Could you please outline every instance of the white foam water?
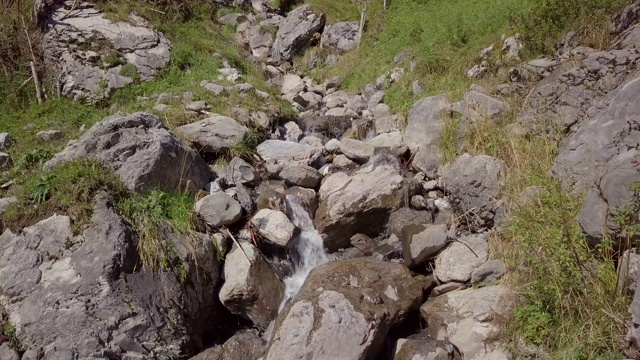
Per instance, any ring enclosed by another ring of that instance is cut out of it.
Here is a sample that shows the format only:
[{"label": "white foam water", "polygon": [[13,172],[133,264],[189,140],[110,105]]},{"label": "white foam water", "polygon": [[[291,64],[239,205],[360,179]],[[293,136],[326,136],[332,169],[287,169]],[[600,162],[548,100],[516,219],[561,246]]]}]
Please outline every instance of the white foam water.
[{"label": "white foam water", "polygon": [[285,296],[281,305],[281,309],[289,300],[295,296],[302,286],[309,273],[316,267],[328,262],[328,257],[325,251],[322,238],[315,228],[314,224],[309,214],[300,203],[299,199],[294,196],[288,195],[286,199],[289,206],[289,216],[291,220],[301,231],[293,254],[291,254],[293,265],[293,274],[289,277],[284,279],[285,289]]}]

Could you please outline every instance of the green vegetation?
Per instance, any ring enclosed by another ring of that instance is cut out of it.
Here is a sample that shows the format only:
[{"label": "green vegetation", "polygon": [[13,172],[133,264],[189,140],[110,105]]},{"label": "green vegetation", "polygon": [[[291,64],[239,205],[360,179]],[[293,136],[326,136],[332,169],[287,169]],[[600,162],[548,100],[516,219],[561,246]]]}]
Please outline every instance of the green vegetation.
[{"label": "green vegetation", "polygon": [[23,351],[23,347],[20,341],[17,336],[17,331],[14,325],[10,322],[6,322],[3,327],[2,335],[6,338],[6,342],[7,342],[10,348],[16,351]]}]

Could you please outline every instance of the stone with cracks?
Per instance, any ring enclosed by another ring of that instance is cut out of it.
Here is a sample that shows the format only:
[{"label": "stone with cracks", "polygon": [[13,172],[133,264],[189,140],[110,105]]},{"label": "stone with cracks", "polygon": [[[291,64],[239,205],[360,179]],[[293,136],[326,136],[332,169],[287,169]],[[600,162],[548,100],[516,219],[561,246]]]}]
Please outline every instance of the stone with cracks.
[{"label": "stone with cracks", "polygon": [[460,356],[465,359],[481,360],[486,359],[502,359],[507,360],[513,358],[494,342],[494,338],[500,332],[499,321],[509,314],[511,307],[508,301],[510,291],[507,287],[499,285],[467,290],[449,292],[425,303],[421,308],[421,312],[428,325],[428,332],[434,339],[450,342],[460,352]]},{"label": "stone with cracks", "polygon": [[22,359],[150,358],[184,358],[203,346],[203,336],[216,335],[212,325],[219,316],[216,291],[219,274],[213,243],[205,237],[201,245],[189,252],[189,246],[183,238],[167,233],[163,245],[174,249],[166,260],[173,264],[182,264],[180,268],[158,269],[159,273],[142,266],[136,237],[115,212],[108,200],[99,197],[94,207],[92,221],[79,235],[73,236],[68,216],[54,216],[25,229],[19,236],[7,230],[0,237],[0,286],[3,296],[3,307],[16,330],[16,336],[26,351]]},{"label": "stone with cracks", "polygon": [[340,140],[340,151],[348,158],[352,160],[360,163],[364,163],[368,161],[373,156],[375,151],[375,147],[368,143],[358,140],[348,138],[344,138]]},{"label": "stone with cracks", "polygon": [[430,97],[423,99],[415,103],[410,110],[407,126],[404,132],[404,142],[408,145],[412,152],[416,152],[418,148],[436,145],[440,138],[444,125],[443,115],[449,108],[449,102],[446,95],[437,95],[439,96]]},{"label": "stone with cracks", "polygon": [[324,14],[318,15],[312,12],[308,5],[303,5],[290,12],[287,16],[280,24],[273,47],[272,54],[273,60],[277,62],[288,61],[292,59],[293,55],[301,52],[309,45],[314,34],[322,29],[325,23],[325,18]]},{"label": "stone with cracks", "polygon": [[228,184],[252,184],[260,180],[260,176],[253,166],[242,159],[235,156],[228,164],[220,167],[216,173],[219,177],[224,178]]},{"label": "stone with cracks", "polygon": [[236,244],[225,259],[224,272],[225,281],[219,293],[220,300],[225,307],[235,314],[250,320],[258,328],[265,329],[278,313],[278,309],[284,295],[284,285],[270,267],[257,248],[248,242],[241,242],[242,250]]},{"label": "stone with cracks", "polygon": [[392,164],[371,164],[350,175],[344,172],[337,172],[324,179],[319,191],[320,205],[316,213],[317,229],[323,235],[326,247],[333,251],[350,246],[349,238],[357,233],[362,233],[372,236],[376,236],[386,223],[390,212],[400,207],[403,201],[403,178]]},{"label": "stone with cracks", "polygon": [[449,231],[446,225],[420,225],[412,224],[404,227],[401,235],[403,254],[405,264],[412,268],[422,264],[424,262],[433,257],[448,244],[449,236]]},{"label": "stone with cracks", "polygon": [[434,275],[443,283],[453,282],[464,283],[470,280],[473,272],[487,261],[489,248],[488,244],[483,235],[472,235],[460,238],[453,242],[436,257]]},{"label": "stone with cracks", "polygon": [[216,154],[229,149],[243,141],[249,130],[230,117],[217,115],[212,117],[179,127],[175,130],[180,133],[189,141],[206,153]]},{"label": "stone with cracks", "polygon": [[218,191],[199,200],[195,205],[195,212],[209,225],[214,228],[231,225],[239,221],[242,215],[242,207],[238,202],[229,195],[222,191]]},{"label": "stone with cracks", "polygon": [[[108,19],[90,3],[84,2],[74,8],[74,0],[68,0],[53,6],[44,22],[44,48],[45,59],[56,71],[62,95],[78,100],[96,100],[109,95],[117,89],[126,86],[134,81],[129,71],[123,71],[124,66],[130,66],[139,78],[144,81],[153,79],[157,72],[169,64],[171,46],[167,39],[160,33],[152,29],[146,21],[132,14],[126,22],[114,22]],[[127,65],[116,65],[123,62]],[[71,8],[76,9],[69,14]],[[118,58],[115,62],[110,58]]]},{"label": "stone with cracks", "polygon": [[363,360],[373,358],[379,354],[389,331],[404,320],[410,311],[418,307],[422,298],[422,287],[405,266],[371,259],[351,259],[330,262],[313,270],[295,299],[278,316],[265,360],[298,359],[330,360],[341,359]]},{"label": "stone with cracks", "polygon": [[263,355],[266,345],[265,341],[261,339],[259,335],[254,331],[249,330],[236,333],[223,344],[206,350],[190,359],[191,360],[254,360],[258,359]]},{"label": "stone with cracks", "polygon": [[505,270],[505,266],[503,260],[489,260],[472,272],[471,279],[471,284],[486,284],[491,283],[500,279],[504,274]]},{"label": "stone with cracks", "polygon": [[260,235],[265,238],[268,243],[277,247],[285,248],[290,247],[292,240],[299,234],[299,230],[295,226],[287,217],[284,213],[276,210],[266,209],[261,209],[258,213],[254,215],[250,222]]},{"label": "stone with cracks", "polygon": [[288,141],[274,140],[267,140],[259,145],[256,150],[259,156],[266,161],[270,163],[292,166],[301,165],[312,165],[320,158],[322,151],[311,146]]},{"label": "stone with cracks", "polygon": [[453,351],[448,351],[445,342],[435,340],[421,333],[422,334],[413,335],[406,339],[398,339],[396,346],[396,351],[393,360],[449,360],[454,356]]},{"label": "stone with cracks", "polygon": [[324,29],[321,40],[322,44],[333,48],[341,53],[354,49],[358,45],[359,39],[359,23],[354,21],[350,22],[339,22],[328,26]]},{"label": "stone with cracks", "polygon": [[95,158],[115,170],[123,182],[129,189],[139,192],[143,192],[156,188],[173,191],[191,182],[198,190],[210,181],[211,174],[207,165],[200,155],[167,130],[159,117],[145,113],[136,113],[128,116],[118,113],[102,120],[88,130],[77,140],[72,142],[63,150],[46,163],[44,167],[48,169],[58,164],[82,158]]},{"label": "stone with cracks", "polygon": [[288,184],[309,188],[316,188],[320,183],[322,176],[319,171],[311,167],[307,166],[288,166],[281,171],[279,175],[281,179],[285,180]]}]

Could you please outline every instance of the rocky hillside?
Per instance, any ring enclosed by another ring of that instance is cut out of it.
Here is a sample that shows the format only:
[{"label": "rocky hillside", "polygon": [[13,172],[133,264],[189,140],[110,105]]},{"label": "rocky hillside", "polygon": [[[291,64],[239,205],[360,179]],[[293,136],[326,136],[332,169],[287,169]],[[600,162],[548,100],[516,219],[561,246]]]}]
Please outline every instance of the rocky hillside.
[{"label": "rocky hillside", "polygon": [[[66,1],[36,2],[35,9],[8,3],[0,30],[22,29],[26,37],[0,48],[6,97],[0,104],[0,359],[192,359],[196,360],[371,359],[640,359],[640,311],[638,233],[640,214],[640,84],[640,3],[587,1],[573,7],[575,22],[556,22],[564,8],[554,0],[500,1],[494,4],[394,1],[338,4],[320,0],[292,4],[267,0],[163,1]],[[415,24],[425,11],[432,15],[423,25]],[[455,27],[444,13],[460,17]]]}]

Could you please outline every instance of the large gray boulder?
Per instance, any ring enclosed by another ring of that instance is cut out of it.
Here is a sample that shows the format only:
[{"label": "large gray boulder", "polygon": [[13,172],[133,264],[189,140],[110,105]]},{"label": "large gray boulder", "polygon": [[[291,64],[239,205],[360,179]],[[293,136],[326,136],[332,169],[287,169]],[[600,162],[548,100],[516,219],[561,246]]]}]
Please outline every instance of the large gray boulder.
[{"label": "large gray boulder", "polygon": [[322,176],[319,171],[311,167],[307,166],[290,166],[285,168],[280,172],[279,176],[288,183],[293,185],[310,188],[316,188],[320,183]]},{"label": "large gray boulder", "polygon": [[353,360],[363,360],[373,358],[380,352],[390,329],[402,323],[410,311],[418,307],[422,298],[422,288],[420,284],[403,265],[369,259],[352,259],[331,262],[320,266],[312,271],[294,301],[287,306],[278,316],[265,360],[298,359],[332,360],[336,359]]},{"label": "large gray boulder", "polygon": [[489,246],[483,235],[472,235],[460,238],[453,242],[436,257],[434,274],[439,281],[443,283],[454,282],[465,283],[471,279],[473,272],[486,262],[488,258]]},{"label": "large gray boulder", "polygon": [[413,335],[406,339],[398,339],[396,346],[396,351],[393,360],[448,360],[452,359],[454,355],[452,346],[447,347],[445,342],[435,340],[421,333],[422,334]]},{"label": "large gray boulder", "polygon": [[278,313],[279,306],[284,296],[284,285],[270,267],[261,253],[250,242],[241,242],[242,249],[235,245],[225,259],[224,272],[225,282],[220,290],[219,297],[224,306],[233,313],[250,320],[258,328],[265,329]]},{"label": "large gray boulder", "polygon": [[173,249],[164,255],[169,266],[154,271],[142,265],[138,249],[144,249],[145,244],[139,244],[137,238],[119,217],[106,199],[99,198],[94,208],[92,223],[76,237],[72,234],[69,217],[57,215],[24,229],[21,236],[6,230],[0,237],[0,286],[3,307],[16,330],[16,335],[26,352],[21,359],[121,358],[125,357],[144,358],[182,358],[191,354],[203,345],[203,336],[216,335],[212,325],[218,315],[216,291],[219,275],[219,266],[213,243],[206,237],[196,244],[166,232],[160,247]]},{"label": "large gray boulder", "polygon": [[195,205],[195,212],[209,225],[214,228],[231,225],[239,221],[242,215],[242,208],[239,202],[226,193],[221,191],[218,191],[199,200]]},{"label": "large gray boulder", "polygon": [[113,168],[127,187],[138,192],[144,192],[156,188],[174,191],[190,182],[199,190],[210,180],[211,174],[207,165],[200,155],[167,130],[159,117],[146,113],[136,113],[128,116],[118,113],[102,120],[90,128],[77,140],[69,143],[67,147],[44,164],[44,168],[50,168],[61,163],[82,158],[96,158],[109,167]]},{"label": "large gray boulder", "polygon": [[235,120],[225,116],[217,115],[206,119],[178,127],[176,131],[183,135],[189,141],[205,153],[217,154],[229,149],[243,141],[248,132],[247,128],[239,123]]},{"label": "large gray boulder", "polygon": [[449,103],[447,95],[438,95],[420,100],[414,104],[410,110],[406,128],[403,135],[405,144],[409,147],[412,152],[416,152],[421,148],[425,148],[435,146],[440,139],[441,134],[444,127],[444,114],[449,108]]},{"label": "large gray boulder", "polygon": [[375,150],[374,146],[365,142],[358,140],[346,138],[340,139],[340,151],[348,158],[354,161],[362,163],[368,162],[370,158],[373,157]]},{"label": "large gray boulder", "polygon": [[257,213],[255,214],[250,223],[257,231],[260,235],[266,239],[266,242],[277,247],[286,248],[290,247],[292,240],[299,234],[299,230],[295,226],[287,217],[284,213],[276,210],[266,209],[262,209]]},{"label": "large gray boulder", "polygon": [[472,156],[468,154],[464,154],[458,158],[449,166],[444,169],[442,178],[447,190],[451,193],[451,197],[456,200],[459,210],[465,213],[469,212],[474,214],[483,222],[492,221],[494,215],[499,205],[500,193],[506,174],[506,168],[504,164],[501,160],[485,155]]},{"label": "large gray boulder", "polygon": [[280,24],[273,47],[272,56],[273,60],[278,62],[291,60],[294,55],[302,51],[309,45],[314,34],[322,29],[325,23],[325,18],[324,14],[318,15],[312,12],[308,5],[303,5],[290,12],[287,16]]},{"label": "large gray boulder", "polygon": [[507,360],[513,358],[493,342],[495,337],[500,331],[499,321],[510,313],[509,300],[510,291],[506,286],[492,286],[483,288],[449,292],[425,303],[421,308],[421,312],[428,325],[428,332],[435,339],[449,342],[459,351],[462,358],[475,360],[490,359]]},{"label": "large gray boulder", "polygon": [[354,21],[349,22],[339,22],[328,26],[324,29],[321,40],[323,46],[328,46],[336,50],[341,53],[351,50],[357,47],[359,40],[359,23]]},{"label": "large gray boulder", "polygon": [[464,94],[462,105],[463,107],[463,114],[462,123],[466,125],[478,122],[484,120],[494,120],[496,119],[510,109],[510,106],[504,101],[486,94],[473,88]]},{"label": "large gray boulder", "polygon": [[107,18],[88,1],[74,7],[75,0],[68,0],[53,6],[45,22],[44,38],[45,60],[53,66],[59,80],[58,86],[62,94],[77,100],[96,100],[109,95],[114,91],[131,83],[138,78],[143,81],[153,79],[157,72],[169,64],[171,47],[167,39],[160,33],[152,29],[148,23],[138,16],[131,15],[127,22],[115,22]]},{"label": "large gray boulder", "polygon": [[403,178],[395,167],[389,164],[382,163],[378,165],[372,164],[365,167],[350,175],[344,172],[336,172],[325,179],[319,190],[320,202],[319,207],[316,213],[317,229],[323,236],[325,240],[325,246],[332,251],[349,246],[349,238],[357,233],[363,233],[367,235],[376,236],[384,226],[390,212],[400,207],[403,201]]},{"label": "large gray boulder", "polygon": [[402,230],[402,245],[405,264],[412,268],[435,256],[438,252],[446,246],[450,237],[447,226],[442,224],[438,225],[412,225],[405,226]]}]

